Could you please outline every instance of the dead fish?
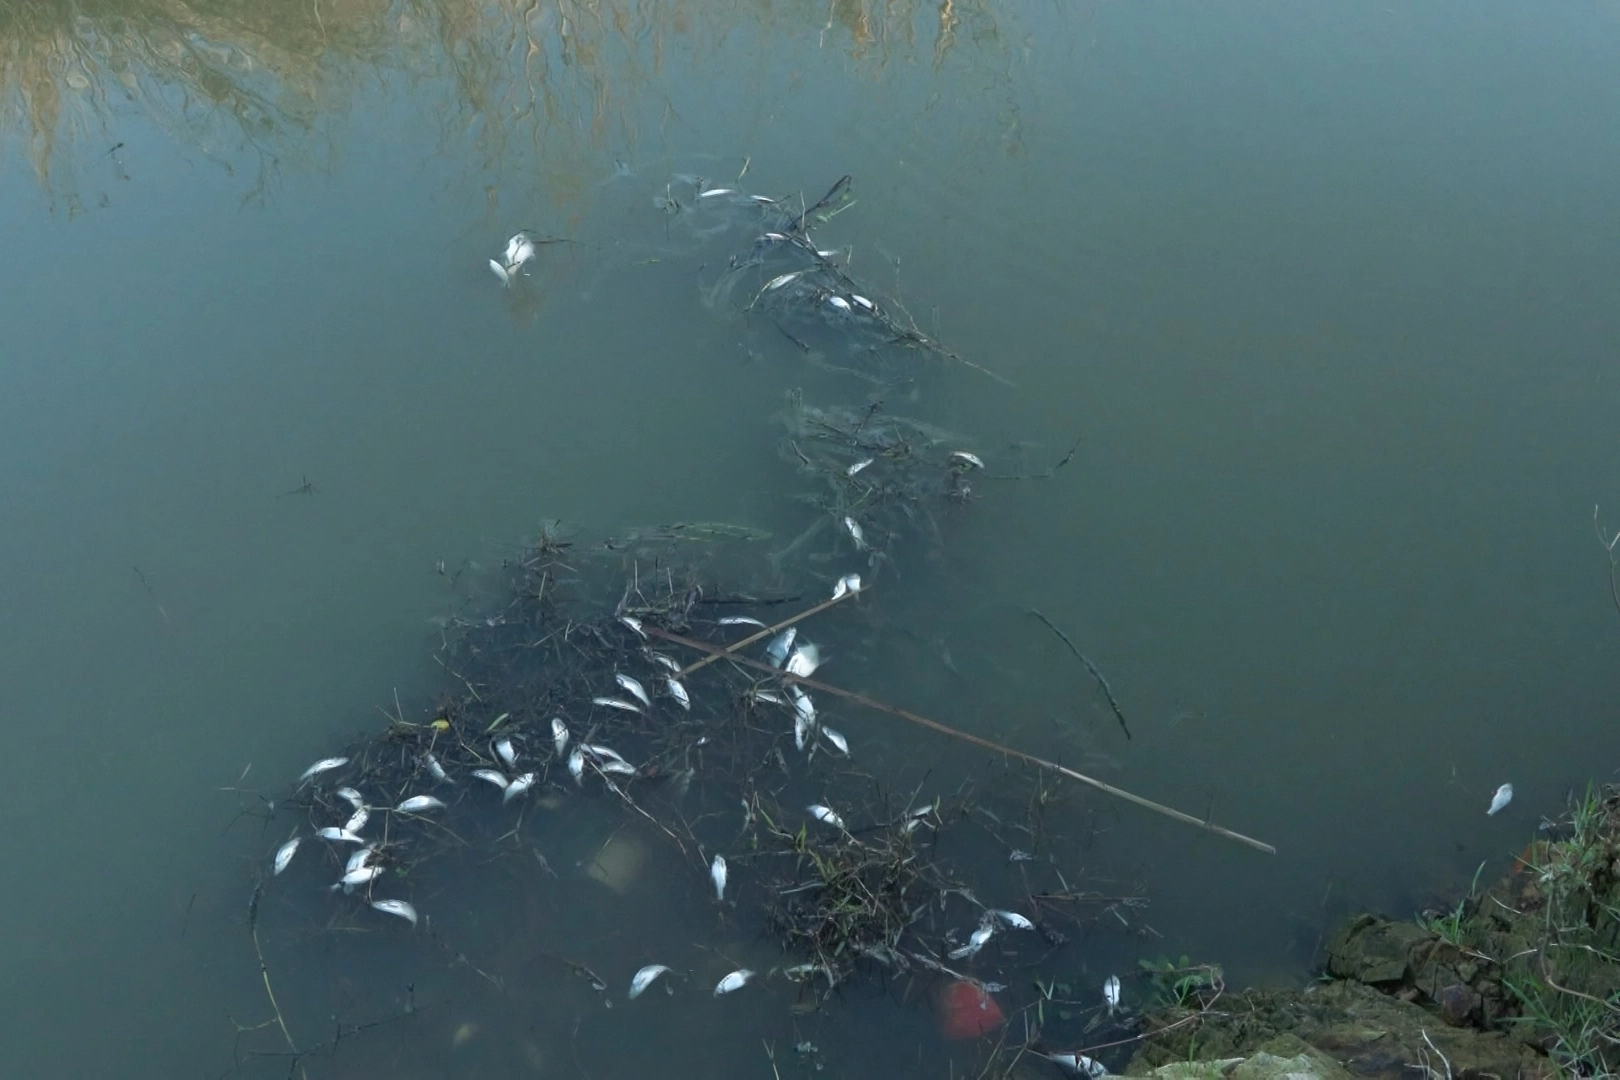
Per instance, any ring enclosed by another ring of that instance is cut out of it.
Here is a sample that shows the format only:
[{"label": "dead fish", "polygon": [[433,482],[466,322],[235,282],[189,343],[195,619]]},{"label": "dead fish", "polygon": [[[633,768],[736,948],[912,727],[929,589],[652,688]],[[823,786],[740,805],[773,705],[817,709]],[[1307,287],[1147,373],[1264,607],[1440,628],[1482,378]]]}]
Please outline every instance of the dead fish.
[{"label": "dead fish", "polygon": [[568,771],[577,784],[582,784],[585,764],[583,751],[576,748],[570,756],[567,763]]},{"label": "dead fish", "polygon": [[805,752],[813,727],[811,723],[805,719],[803,715],[796,712],[795,717],[794,736],[796,749],[800,752]]},{"label": "dead fish", "polygon": [[820,734],[842,754],[848,756],[850,752],[848,743],[844,736],[835,730],[823,726],[819,728]]},{"label": "dead fish", "polygon": [[622,762],[627,761],[618,752],[607,746],[598,744],[581,744],[580,749],[591,756],[600,760],[610,760]]},{"label": "dead fish", "polygon": [[861,589],[861,579],[859,574],[848,574],[839,579],[833,590],[832,599],[837,600],[850,593],[858,593]]},{"label": "dead fish", "polygon": [[394,808],[396,813],[421,813],[445,808],[446,804],[434,796],[428,795],[418,795],[405,799]]},{"label": "dead fish", "polygon": [[807,678],[811,676],[821,663],[818,647],[811,643],[804,643],[794,650],[785,663],[784,668],[789,674]]},{"label": "dead fish", "polygon": [[508,788],[510,782],[506,776],[496,770],[488,769],[478,769],[472,771],[471,776],[485,781],[504,791]]},{"label": "dead fish", "polygon": [[493,272],[504,286],[510,286],[511,275],[508,269],[495,259],[490,259],[488,264]]},{"label": "dead fish", "polygon": [[317,775],[321,773],[340,768],[348,763],[349,757],[333,757],[318,761],[305,770],[299,778],[298,783],[301,785]]},{"label": "dead fish", "polygon": [[727,188],[716,188],[704,191],[698,194],[698,199],[734,194],[736,193],[735,189]]},{"label": "dead fish", "polygon": [[774,667],[780,668],[784,662],[797,636],[797,627],[789,627],[768,644],[765,654],[766,661]]},{"label": "dead fish", "polygon": [[509,272],[515,272],[536,257],[535,245],[525,235],[520,233],[515,236],[509,241],[506,253],[506,259]]},{"label": "dead fish", "polygon": [[345,868],[345,874],[350,873],[367,865],[371,857],[375,854],[376,846],[372,844],[368,844],[352,853],[347,861]]},{"label": "dead fish", "polygon": [[714,885],[718,900],[723,901],[728,875],[726,860],[722,856],[717,854],[714,858],[711,865],[711,879]]},{"label": "dead fish", "polygon": [[526,794],[532,787],[536,779],[536,773],[528,772],[512,780],[506,787],[503,794],[503,803]]},{"label": "dead fish", "polygon": [[370,883],[383,872],[382,867],[362,865],[362,866],[345,874],[339,883],[345,893],[351,892],[357,887]]},{"label": "dead fish", "polygon": [[1111,975],[1105,981],[1103,988],[1103,995],[1111,1016],[1119,1006],[1121,991],[1120,981],[1117,977]]},{"label": "dead fish", "polygon": [[363,845],[367,842],[361,837],[348,830],[335,827],[326,827],[317,831],[316,836],[321,839],[331,842],[348,842]]},{"label": "dead fish", "polygon": [[1083,1054],[1073,1053],[1056,1053],[1041,1055],[1065,1071],[1076,1076],[1085,1076],[1095,1080],[1108,1075],[1106,1068],[1099,1062]]},{"label": "dead fish", "polygon": [[651,700],[643,686],[639,681],[627,675],[621,673],[615,675],[615,681],[619,686],[641,702],[644,706],[651,707]]},{"label": "dead fish", "polygon": [[807,724],[813,725],[815,721],[815,711],[813,703],[808,694],[804,693],[795,685],[789,685],[789,693],[796,715]]},{"label": "dead fish", "polygon": [[954,960],[960,960],[972,957],[982,948],[982,944],[975,944],[971,943],[964,945],[952,950],[947,954],[949,959]]},{"label": "dead fish", "polygon": [[818,804],[814,804],[806,808],[808,812],[817,820],[840,829],[845,828],[844,823],[840,817],[828,807]]},{"label": "dead fish", "polygon": [[985,468],[983,461],[975,455],[969,452],[959,450],[949,453],[949,461],[954,465],[962,465],[977,469]]},{"label": "dead fish", "polygon": [[754,972],[748,969],[740,969],[725,976],[717,985],[714,992],[716,997],[733,992],[742,988],[754,977]]},{"label": "dead fish", "polygon": [[438,782],[446,782],[450,779],[440,763],[432,753],[428,752],[423,755],[422,762],[434,780]]},{"label": "dead fish", "polygon": [[504,738],[493,744],[493,749],[497,757],[509,768],[514,768],[516,760],[516,752],[511,740]]},{"label": "dead fish", "polygon": [[669,967],[658,964],[652,964],[644,967],[634,974],[628,995],[628,1000],[634,1000],[662,975],[672,971]]},{"label": "dead fish", "polygon": [[647,635],[640,620],[630,616],[619,616],[619,621],[634,632],[643,639],[647,639]]},{"label": "dead fish", "polygon": [[846,515],[843,520],[843,524],[851,536],[857,550],[866,550],[866,544],[863,531],[858,523],[850,516]]},{"label": "dead fish", "polygon": [[846,476],[853,477],[874,463],[875,459],[869,458],[860,461],[850,466],[846,471]]},{"label": "dead fish", "polygon": [[1514,795],[1514,790],[1511,783],[1504,783],[1498,788],[1493,797],[1487,812],[1489,816],[1493,816],[1509,805]]},{"label": "dead fish", "polygon": [[591,702],[597,706],[611,708],[637,713],[641,713],[641,709],[637,706],[621,699],[609,697],[594,697]]},{"label": "dead fish", "polygon": [[570,738],[570,734],[562,718],[552,718],[551,725],[556,756],[561,757],[565,751]]},{"label": "dead fish", "polygon": [[647,658],[657,664],[662,666],[670,672],[677,673],[681,670],[681,665],[672,658],[664,654],[649,650],[646,653]]},{"label": "dead fish", "polygon": [[602,773],[612,775],[636,776],[639,772],[635,767],[622,760],[607,760],[599,763],[597,767]]},{"label": "dead fish", "polygon": [[1016,912],[992,909],[990,913],[1006,925],[1013,928],[1023,930],[1034,930],[1035,926],[1028,918]]},{"label": "dead fish", "polygon": [[370,901],[370,906],[377,911],[406,919],[414,928],[418,922],[418,916],[414,907],[405,901],[386,899]]},{"label": "dead fish", "polygon": [[683,710],[690,710],[690,698],[683,685],[674,678],[665,678],[665,688],[670,697],[674,699]]},{"label": "dead fish", "polygon": [[273,862],[273,876],[282,873],[290,863],[302,839],[295,837],[280,846],[275,854]]},{"label": "dead fish", "polygon": [[863,296],[856,294],[852,294],[849,298],[851,303],[869,313],[877,311],[877,305],[869,299]]},{"label": "dead fish", "polygon": [[725,616],[718,619],[718,624],[724,626],[735,626],[740,625],[755,626],[763,629],[768,625],[757,619],[744,616]]},{"label": "dead fish", "polygon": [[782,287],[803,275],[804,271],[800,270],[783,274],[778,276],[767,282],[762,291],[772,291]]},{"label": "dead fish", "polygon": [[343,827],[344,831],[357,834],[363,829],[369,820],[370,814],[369,810],[362,806],[353,813]]},{"label": "dead fish", "polygon": [[360,792],[352,787],[345,786],[334,791],[333,794],[349,803],[353,809],[358,810],[364,806],[364,800]]},{"label": "dead fish", "polygon": [[517,255],[523,245],[529,242],[527,235],[520,231],[509,238],[505,249],[504,258],[505,263],[510,266],[517,262]]},{"label": "dead fish", "polygon": [[828,305],[842,312],[849,312],[851,309],[849,302],[842,297],[837,295],[832,295],[827,298]]},{"label": "dead fish", "polygon": [[787,702],[780,694],[770,690],[761,689],[752,691],[751,697],[757,702],[763,702],[782,706],[786,706]]}]

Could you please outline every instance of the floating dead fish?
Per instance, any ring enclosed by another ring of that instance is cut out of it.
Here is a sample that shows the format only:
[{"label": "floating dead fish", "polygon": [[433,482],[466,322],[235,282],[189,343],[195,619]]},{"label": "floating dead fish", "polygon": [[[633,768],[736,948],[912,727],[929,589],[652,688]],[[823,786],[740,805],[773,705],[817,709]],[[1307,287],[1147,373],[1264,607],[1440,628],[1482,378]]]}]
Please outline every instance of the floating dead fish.
[{"label": "floating dead fish", "polygon": [[515,272],[536,257],[536,250],[534,245],[524,234],[518,234],[509,242],[506,254],[509,272]]},{"label": "floating dead fish", "polygon": [[844,823],[840,817],[828,807],[817,803],[807,807],[807,812],[817,820],[840,829],[845,828]]},{"label": "floating dead fish", "polygon": [[339,883],[345,893],[351,892],[357,887],[370,883],[383,872],[382,867],[363,865],[346,873]]},{"label": "floating dead fish", "polygon": [[652,701],[641,683],[632,677],[621,673],[615,675],[615,680],[618,685],[638,700],[645,706],[650,707]]},{"label": "floating dead fish", "polygon": [[711,879],[714,885],[718,900],[724,900],[724,894],[727,882],[728,872],[726,861],[723,856],[717,854],[714,858],[711,865]]},{"label": "floating dead fish", "polygon": [[672,677],[665,679],[664,683],[666,691],[677,703],[684,710],[690,710],[690,698],[683,685],[677,680]]},{"label": "floating dead fish", "polygon": [[861,589],[861,580],[859,574],[848,574],[839,579],[834,588],[831,599],[837,600],[850,593],[858,593]]},{"label": "floating dead fish", "polygon": [[609,747],[598,744],[581,744],[580,749],[585,753],[601,761],[615,761],[625,764],[626,760],[616,751]]},{"label": "floating dead fish", "polygon": [[955,960],[959,960],[970,958],[978,953],[982,947],[982,943],[977,944],[971,943],[964,945],[952,950],[948,954],[948,959]]},{"label": "floating dead fish", "polygon": [[432,778],[438,782],[448,782],[449,778],[439,761],[432,753],[428,752],[423,755],[422,762]]},{"label": "floating dead fish", "polygon": [[567,763],[568,771],[577,784],[582,784],[585,764],[584,753],[577,747],[570,756]]},{"label": "floating dead fish", "polygon": [[273,862],[273,876],[282,873],[289,864],[301,842],[301,838],[294,837],[279,847],[275,854]]},{"label": "floating dead fish", "polygon": [[820,734],[842,754],[846,756],[850,754],[848,743],[844,736],[835,730],[823,726],[819,728]]},{"label": "floating dead fish", "polygon": [[528,772],[512,780],[506,787],[503,794],[503,802],[508,802],[527,793],[532,787],[536,779],[536,773]]},{"label": "floating dead fish", "polygon": [[639,714],[643,711],[637,706],[621,699],[609,697],[596,697],[592,699],[592,703],[597,706],[617,709]]},{"label": "floating dead fish", "polygon": [[1083,1054],[1071,1053],[1056,1053],[1042,1055],[1065,1071],[1076,1076],[1086,1076],[1094,1080],[1108,1075],[1106,1068],[1099,1062]]},{"label": "floating dead fish", "polygon": [[335,827],[326,827],[317,831],[316,836],[321,839],[331,842],[348,842],[363,846],[367,841],[350,831]]},{"label": "floating dead fish", "polygon": [[333,794],[349,803],[353,809],[358,810],[364,806],[364,799],[360,792],[352,787],[346,786],[335,790]]},{"label": "floating dead fish", "polygon": [[747,984],[754,976],[754,972],[748,969],[740,969],[725,976],[717,985],[714,992],[715,997],[734,992]]},{"label": "floating dead fish", "polygon": [[1117,977],[1111,975],[1105,981],[1103,988],[1103,995],[1111,1016],[1120,1005],[1121,988],[1120,981]]},{"label": "floating dead fish", "polygon": [[353,813],[343,827],[344,831],[357,834],[365,827],[369,820],[370,814],[369,810],[362,806]]},{"label": "floating dead fish", "polygon": [[780,668],[784,662],[797,636],[797,627],[789,627],[768,644],[765,654],[766,661],[774,667]]},{"label": "floating dead fish", "polygon": [[417,926],[418,916],[415,908],[405,901],[387,899],[370,901],[370,906],[377,911],[399,917],[408,921],[413,927]]},{"label": "floating dead fish", "polygon": [[301,785],[319,774],[339,768],[347,764],[349,757],[333,757],[318,761],[305,770],[299,778],[298,783]]},{"label": "floating dead fish", "polygon": [[767,627],[766,623],[754,618],[743,616],[725,616],[718,619],[718,624],[724,626],[737,626],[742,625],[759,627],[763,629]]},{"label": "floating dead fish", "polygon": [[496,770],[488,769],[478,769],[472,771],[471,776],[485,781],[504,791],[508,788],[510,782],[506,776]]},{"label": "floating dead fish", "polygon": [[794,650],[785,663],[784,668],[788,673],[797,676],[807,678],[811,676],[821,663],[818,647],[810,643],[804,643]]},{"label": "floating dead fish", "polygon": [[638,635],[645,640],[647,635],[640,620],[630,616],[619,616],[619,621]]},{"label": "floating dead fish", "polygon": [[1028,918],[1016,912],[1005,910],[992,909],[989,913],[1011,928],[1023,930],[1034,930],[1035,926]]},{"label": "floating dead fish", "polygon": [[[828,305],[842,312],[849,312],[851,309],[849,302],[842,297],[837,295],[832,295],[827,298]],[[854,475],[853,471],[848,475]]]},{"label": "floating dead fish", "polygon": [[985,468],[983,461],[972,453],[964,451],[954,451],[949,454],[949,461],[954,465],[962,465],[977,469]]},{"label": "floating dead fish", "polygon": [[1514,790],[1511,783],[1504,783],[1498,788],[1493,797],[1487,812],[1489,816],[1493,816],[1509,805],[1514,795]]},{"label": "floating dead fish", "polygon": [[497,757],[509,768],[515,767],[516,759],[516,751],[510,739],[503,738],[493,745],[493,749]]},{"label": "floating dead fish", "polygon": [[805,719],[804,715],[796,712],[795,717],[794,736],[796,749],[800,752],[804,752],[808,744],[814,725]]},{"label": "floating dead fish", "polygon": [[376,847],[372,844],[368,844],[352,853],[347,861],[345,868],[345,874],[350,873],[367,865],[370,859],[376,853]]},{"label": "floating dead fish", "polygon": [[778,276],[767,282],[762,291],[773,291],[782,287],[803,275],[804,271],[800,270],[783,274]]},{"label": "floating dead fish", "polygon": [[856,294],[852,294],[849,298],[850,302],[854,305],[869,313],[877,311],[877,305],[869,299],[863,296]]},{"label": "floating dead fish", "polygon": [[602,773],[612,775],[634,776],[638,774],[638,770],[627,762],[620,760],[609,760],[598,763],[597,767]]},{"label": "floating dead fish", "polygon": [[394,808],[397,813],[421,813],[434,810],[444,809],[446,804],[434,796],[428,795],[418,795],[405,799]]},{"label": "floating dead fish", "polygon": [[807,724],[814,725],[816,716],[813,703],[809,696],[795,685],[790,685],[788,690],[796,715]]},{"label": "floating dead fish", "polygon": [[492,271],[504,286],[510,286],[511,275],[507,268],[495,259],[490,259],[488,264]]},{"label": "floating dead fish", "polygon": [[857,550],[866,550],[866,544],[861,526],[850,516],[846,515],[843,520],[843,524],[853,540]]},{"label": "floating dead fish", "polygon": [[559,758],[563,755],[570,739],[570,734],[562,718],[552,718],[551,727],[554,741],[555,753]]},{"label": "floating dead fish", "polygon": [[658,964],[652,964],[644,967],[634,974],[632,979],[628,995],[628,1000],[634,1000],[662,975],[672,971],[669,967]]},{"label": "floating dead fish", "polygon": [[645,655],[650,660],[671,672],[678,673],[681,669],[681,665],[671,657],[655,651],[648,650]]},{"label": "floating dead fish", "polygon": [[763,702],[781,706],[785,706],[789,703],[781,695],[771,690],[760,689],[752,691],[751,697],[757,702]]},{"label": "floating dead fish", "polygon": [[860,461],[852,465],[847,469],[846,474],[849,477],[853,477],[874,463],[875,459],[869,458]]},{"label": "floating dead fish", "polygon": [[718,196],[730,195],[736,193],[736,189],[726,188],[714,188],[699,193],[697,197],[701,199]]}]

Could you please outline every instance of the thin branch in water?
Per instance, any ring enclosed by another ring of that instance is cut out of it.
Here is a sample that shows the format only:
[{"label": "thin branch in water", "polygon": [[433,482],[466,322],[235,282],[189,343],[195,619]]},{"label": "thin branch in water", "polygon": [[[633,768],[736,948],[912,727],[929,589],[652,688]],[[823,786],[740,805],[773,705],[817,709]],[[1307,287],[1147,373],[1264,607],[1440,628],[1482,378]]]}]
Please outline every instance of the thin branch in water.
[{"label": "thin branch in water", "polygon": [[[849,590],[840,595],[819,603],[789,618],[745,638],[727,647],[709,646],[705,644],[690,642],[695,646],[711,654],[685,667],[676,674],[676,678],[682,678],[718,660],[732,657],[734,653],[743,648],[824,610],[859,592],[869,591],[870,585],[859,590]],[[688,639],[665,635],[682,642],[688,642]],[[648,627],[649,632],[655,628]]]},{"label": "thin branch in water", "polygon": [[1081,653],[1068,636],[1037,609],[1030,608],[1030,612],[1056,634],[1087,669],[1102,690],[1127,739],[1131,739],[1131,734],[1122,711],[1107,681],[1100,671],[1085,655]]},{"label": "thin branch in water", "polygon": [[1620,531],[1611,539],[1606,539],[1598,521],[1599,507],[1595,503],[1593,517],[1594,529],[1600,544],[1605,548],[1609,561],[1609,583],[1611,598],[1618,613],[1620,613],[1620,585],[1617,585],[1616,574],[1617,568],[1616,545],[1620,543]]}]

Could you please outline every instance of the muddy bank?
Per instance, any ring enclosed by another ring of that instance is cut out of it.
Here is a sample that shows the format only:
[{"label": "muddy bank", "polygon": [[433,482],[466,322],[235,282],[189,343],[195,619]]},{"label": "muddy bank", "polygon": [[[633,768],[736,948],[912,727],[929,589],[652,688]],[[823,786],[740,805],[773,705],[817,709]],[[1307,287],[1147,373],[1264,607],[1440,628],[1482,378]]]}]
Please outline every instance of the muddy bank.
[{"label": "muddy bank", "polygon": [[1323,980],[1304,989],[1231,993],[1149,1013],[1128,1074],[1168,1076],[1352,1076],[1397,1078],[1416,1072],[1431,1077],[1600,1076],[1620,1071],[1620,788],[1593,789],[1515,858],[1513,871],[1484,890],[1472,889],[1449,908],[1403,919],[1363,914],[1350,919],[1330,938]]}]

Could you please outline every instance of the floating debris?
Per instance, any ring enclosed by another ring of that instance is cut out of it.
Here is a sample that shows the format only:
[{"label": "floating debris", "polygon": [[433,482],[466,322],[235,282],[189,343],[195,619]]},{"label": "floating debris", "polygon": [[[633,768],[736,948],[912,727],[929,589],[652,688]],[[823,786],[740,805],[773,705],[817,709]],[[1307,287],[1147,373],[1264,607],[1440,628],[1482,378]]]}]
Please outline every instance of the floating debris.
[{"label": "floating debris", "polygon": [[716,997],[734,992],[742,988],[753,978],[755,973],[748,969],[740,969],[727,975],[719,981],[714,991]]},{"label": "floating debris", "polygon": [[1511,783],[1503,783],[1494,794],[1487,812],[1488,816],[1493,816],[1508,806],[1514,797],[1514,790]]},{"label": "floating debris", "polygon": [[638,700],[646,707],[651,707],[651,700],[642,684],[637,680],[630,676],[621,673],[615,675],[615,681],[619,686]]},{"label": "floating debris", "polygon": [[300,838],[294,837],[279,847],[273,859],[273,876],[281,874],[290,863],[301,842]]},{"label": "floating debris", "polygon": [[312,765],[301,774],[298,780],[300,786],[319,774],[340,768],[349,762],[349,758],[345,756],[328,758],[318,761]]},{"label": "floating debris", "polygon": [[723,901],[728,875],[727,863],[723,856],[717,854],[711,864],[711,879],[714,885],[718,901]]},{"label": "floating debris", "polygon": [[395,807],[395,812],[402,813],[421,813],[429,811],[444,809],[446,805],[442,800],[430,795],[417,795],[404,800]]},{"label": "floating debris", "polygon": [[642,968],[633,976],[628,994],[628,1000],[634,1000],[639,996],[662,975],[669,973],[672,969],[664,965],[658,964],[651,964]]},{"label": "floating debris", "polygon": [[373,900],[369,902],[372,908],[383,913],[393,915],[406,920],[415,928],[418,923],[418,915],[415,908],[405,901],[389,899]]}]

